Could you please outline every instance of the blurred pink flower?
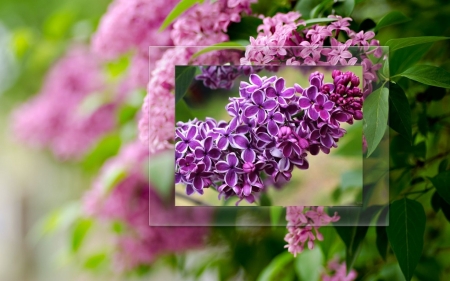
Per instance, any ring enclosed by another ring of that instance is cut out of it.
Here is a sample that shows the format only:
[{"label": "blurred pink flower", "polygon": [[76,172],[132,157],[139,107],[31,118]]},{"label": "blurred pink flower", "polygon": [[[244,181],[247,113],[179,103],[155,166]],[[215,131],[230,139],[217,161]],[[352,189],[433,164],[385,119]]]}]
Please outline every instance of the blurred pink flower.
[{"label": "blurred pink flower", "polygon": [[[149,156],[148,148],[139,142],[134,142],[124,147],[117,156],[107,161],[102,169],[91,190],[84,195],[84,209],[88,215],[96,217],[105,223],[120,222],[125,224],[126,230],[117,236],[117,250],[115,258],[117,269],[121,271],[132,269],[140,265],[147,265],[151,263],[160,255],[170,253],[180,253],[189,249],[201,247],[205,244],[205,238],[209,232],[209,227],[159,227],[149,226],[149,207],[152,203],[152,210],[158,209],[157,213],[152,212],[152,216],[157,216],[157,221],[167,221],[175,224],[184,222],[188,220],[195,225],[201,225],[208,224],[211,220],[211,213],[196,209],[189,213],[184,209],[180,210],[166,205],[151,186],[144,168]],[[118,178],[118,182],[110,186],[112,178]]]},{"label": "blurred pink flower", "polygon": [[325,273],[322,274],[322,280],[325,281],[351,281],[355,280],[357,276],[357,272],[352,269],[347,275],[347,271],[346,264],[344,263],[340,264],[337,259],[333,259],[327,263],[328,271],[332,274],[330,275],[329,275]]},{"label": "blurred pink flower", "polygon": [[99,56],[109,59],[115,58],[131,49],[137,48],[139,51],[147,53],[148,47],[154,45],[161,46],[172,45],[169,28],[159,33],[160,27],[165,18],[178,2],[177,0],[115,0],[109,7],[107,12],[102,18],[97,31],[92,38],[92,47],[95,53]]},{"label": "blurred pink flower", "polygon": [[21,140],[35,147],[49,147],[57,157],[63,160],[70,159],[79,159],[105,134],[115,126],[115,108],[114,97],[107,96],[107,91],[101,65],[94,55],[82,47],[78,46],[73,48],[53,66],[46,78],[42,88],[38,95],[18,108],[13,115],[13,129],[16,136]]},{"label": "blurred pink flower", "polygon": [[285,241],[289,244],[284,247],[295,256],[303,251],[306,243],[309,249],[313,249],[315,240],[323,241],[323,235],[319,232],[319,228],[322,226],[328,225],[329,223],[338,221],[340,218],[336,213],[331,217],[326,213],[324,211],[324,207],[312,207],[306,208],[302,206],[293,206],[287,207],[286,220],[288,221],[287,226],[288,232],[285,237]]}]

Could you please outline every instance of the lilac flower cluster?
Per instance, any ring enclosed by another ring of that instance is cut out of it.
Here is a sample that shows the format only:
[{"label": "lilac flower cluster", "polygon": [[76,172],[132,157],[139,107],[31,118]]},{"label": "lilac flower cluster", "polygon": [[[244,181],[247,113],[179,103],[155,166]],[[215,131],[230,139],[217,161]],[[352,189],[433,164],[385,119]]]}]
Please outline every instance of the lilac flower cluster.
[{"label": "lilac flower cluster", "polygon": [[276,76],[268,77],[261,77],[256,74],[251,74],[249,83],[241,81],[239,97],[230,99],[226,109],[231,118],[230,122],[218,121],[211,118],[201,121],[195,119],[188,122],[178,122],[176,130],[176,164],[175,168],[176,182],[185,184],[187,195],[197,192],[203,194],[203,189],[212,186],[219,191],[219,198],[224,195],[226,200],[233,195],[252,203],[256,200],[255,195],[264,188],[264,177],[270,177],[274,183],[283,178],[289,182],[294,168],[308,169],[309,165],[306,158],[307,154],[316,155],[320,152],[329,153],[332,147],[337,147],[338,140],[346,133],[340,126],[341,122],[353,123],[353,119],[362,119],[361,105],[363,101],[358,78],[351,72],[342,73],[336,70],[333,74],[333,83],[324,83],[324,75],[318,72],[312,73],[309,78],[310,85],[304,89],[296,83],[293,87],[286,87],[284,79]]},{"label": "lilac flower cluster", "polygon": [[[310,27],[300,27],[306,25],[298,12],[290,12],[286,14],[279,13],[272,17],[263,18],[263,24],[258,27],[259,34],[256,38],[250,37],[250,44],[246,49],[245,55],[241,60],[241,64],[252,64],[261,65],[272,64],[303,65],[353,65],[360,63],[364,69],[364,93],[366,97],[372,90],[372,82],[377,81],[376,71],[382,66],[378,63],[374,65],[368,57],[371,53],[376,58],[382,57],[382,50],[379,46],[379,41],[374,39],[375,33],[371,31],[367,32],[362,31],[356,32],[349,28],[352,18],[330,15],[329,18],[334,21],[325,26],[317,24]],[[344,42],[337,41],[341,32],[346,32],[348,40]]]},{"label": "lilac flower cluster", "polygon": [[323,241],[323,236],[319,231],[319,227],[328,225],[329,223],[338,221],[340,218],[336,213],[331,217],[324,211],[324,207],[314,207],[292,206],[287,208],[286,219],[288,222],[287,226],[288,232],[285,237],[285,241],[288,243],[285,248],[296,257],[297,254],[302,252],[305,248],[305,243],[310,250],[314,248],[314,241],[316,240]]}]

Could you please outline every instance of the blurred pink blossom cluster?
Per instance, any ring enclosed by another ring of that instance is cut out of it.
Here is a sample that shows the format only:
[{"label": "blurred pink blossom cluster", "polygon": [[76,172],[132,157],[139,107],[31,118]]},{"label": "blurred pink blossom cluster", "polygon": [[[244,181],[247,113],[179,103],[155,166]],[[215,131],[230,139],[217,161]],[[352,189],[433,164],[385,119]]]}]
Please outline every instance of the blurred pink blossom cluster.
[{"label": "blurred pink blossom cluster", "polygon": [[109,7],[107,12],[102,18],[96,33],[92,39],[92,48],[97,55],[107,58],[112,59],[124,53],[133,49],[137,49],[141,52],[148,53],[148,47],[151,45],[165,46],[172,45],[169,30],[159,32],[159,28],[165,18],[178,2],[177,0],[115,0]]},{"label": "blurred pink blossom cluster", "polygon": [[339,263],[337,259],[333,259],[328,262],[327,267],[327,268],[330,273],[330,275],[323,273],[321,279],[323,281],[354,281],[357,277],[357,272],[352,269],[347,275],[347,268],[345,263]]},{"label": "blurred pink blossom cluster", "polygon": [[[239,63],[240,54],[236,52],[212,52],[201,56],[194,60],[190,60],[193,53],[201,49],[198,48],[181,48],[168,49],[156,63],[150,63],[151,67],[155,65],[150,75],[150,81],[147,88],[147,93],[142,110],[143,114],[139,123],[140,138],[144,143],[148,143],[151,152],[171,146],[170,142],[173,138],[174,116],[174,107],[175,65],[200,64],[219,64],[226,62]],[[255,0],[221,0],[211,3],[207,2],[193,7],[175,21],[171,35],[176,46],[204,46],[222,42],[228,40],[228,35],[225,34],[230,23],[240,21],[240,13],[250,13],[250,5]]]},{"label": "blurred pink blossom cluster", "polygon": [[[273,17],[263,17],[263,24],[258,27],[259,34],[256,38],[250,37],[250,44],[246,49],[245,56],[241,60],[241,64],[254,64],[258,65],[273,64],[302,65],[349,65],[362,64],[364,71],[364,91],[366,97],[372,90],[372,82],[377,81],[376,71],[380,68],[382,64],[373,64],[367,56],[372,55],[376,58],[381,58],[382,50],[379,46],[379,41],[374,39],[375,33],[371,31],[366,32],[362,31],[356,32],[349,28],[352,18],[331,15],[327,18],[333,21],[326,25],[316,24],[306,28],[306,23],[298,12],[290,12],[286,14],[279,13]],[[349,39],[344,42],[339,41],[341,32],[345,32]]]},{"label": "blurred pink blossom cluster", "polygon": [[62,160],[73,159],[78,159],[86,153],[98,139],[115,127],[115,109],[114,94],[108,92],[106,87],[105,80],[100,63],[95,56],[83,47],[78,46],[73,48],[51,68],[38,95],[18,108],[13,115],[13,130],[18,138],[32,146],[41,148],[46,147],[50,148],[54,154]]},{"label": "blurred pink blossom cluster", "polygon": [[[160,221],[167,221],[173,224],[189,221],[197,225],[205,225],[211,221],[211,213],[196,209],[189,213],[166,205],[150,185],[144,167],[149,155],[147,147],[139,142],[134,142],[124,147],[116,157],[110,159],[103,167],[91,190],[84,195],[84,206],[87,214],[98,218],[107,223],[120,222],[126,225],[126,230],[117,237],[117,245],[116,265],[119,270],[129,270],[141,265],[149,264],[157,257],[162,254],[182,252],[189,249],[201,247],[205,244],[205,237],[210,232],[208,227],[149,227],[149,205],[159,212],[152,211],[151,216]],[[111,182],[111,178],[116,179]]]},{"label": "blurred pink blossom cluster", "polygon": [[319,231],[320,226],[324,226],[337,221],[341,218],[336,213],[331,217],[324,211],[324,207],[314,207],[292,206],[287,208],[286,219],[288,222],[287,226],[288,232],[285,237],[285,240],[288,244],[284,247],[295,256],[300,253],[305,249],[305,243],[310,250],[314,248],[314,243],[316,239],[322,242],[323,236]]}]

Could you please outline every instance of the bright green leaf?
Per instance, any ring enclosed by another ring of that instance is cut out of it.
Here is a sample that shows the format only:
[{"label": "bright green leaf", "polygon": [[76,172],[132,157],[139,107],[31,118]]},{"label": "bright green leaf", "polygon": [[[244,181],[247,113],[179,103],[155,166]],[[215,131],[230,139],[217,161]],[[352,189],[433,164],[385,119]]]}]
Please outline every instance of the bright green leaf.
[{"label": "bright green leaf", "polygon": [[166,18],[158,30],[162,31],[168,27],[171,23],[190,8],[197,3],[201,3],[204,1],[200,0],[181,0],[172,10]]},{"label": "bright green leaf", "polygon": [[443,200],[444,199],[449,205],[450,203],[450,171],[446,171],[440,173],[434,177],[430,179],[436,189]]},{"label": "bright green leaf", "polygon": [[300,30],[309,26],[316,24],[323,23],[327,23],[331,22],[336,21],[336,19],[330,18],[315,18],[313,19],[309,19],[305,21],[305,25],[300,25],[297,30]]},{"label": "bright green leaf", "polygon": [[98,253],[94,254],[93,254],[87,257],[87,258],[84,263],[84,268],[88,269],[89,270],[93,270],[97,269],[107,261],[108,257],[107,253],[103,252]]},{"label": "bright green leaf", "polygon": [[322,0],[303,0],[301,1],[297,1],[297,3],[294,8],[294,10],[299,12],[302,14],[302,18],[306,19],[310,18],[310,14],[313,9],[322,2],[320,1]]},{"label": "bright green leaf", "polygon": [[392,11],[386,15],[380,20],[375,28],[375,31],[377,31],[381,29],[382,28],[392,25],[403,23],[411,20],[411,19],[407,17],[402,13],[398,11]]},{"label": "bright green leaf", "polygon": [[170,194],[174,187],[174,175],[175,155],[173,150],[168,150],[157,153],[151,156],[149,160],[149,178],[151,183],[157,190],[161,196],[167,198],[169,194]]},{"label": "bright green leaf", "polygon": [[405,93],[401,87],[394,83],[390,83],[389,98],[389,107],[390,111],[389,116],[389,126],[397,132],[402,136],[409,142],[411,143],[412,139],[411,114],[409,103]]},{"label": "bright green leaf", "polygon": [[72,236],[71,244],[71,248],[73,252],[77,252],[80,248],[88,232],[92,226],[94,222],[90,219],[84,218],[80,218],[75,224],[73,229]]},{"label": "bright green leaf", "polygon": [[434,42],[449,39],[449,37],[428,36],[425,36],[421,37],[412,37],[395,39],[391,39],[386,42],[386,46],[390,47],[389,51],[392,52],[399,49],[415,45],[417,45]]},{"label": "bright green leaf", "polygon": [[419,202],[412,200],[405,198],[395,201],[391,204],[389,212],[389,220],[390,224],[387,228],[387,233],[389,241],[397,259],[404,276],[407,281],[411,280],[412,276],[421,256],[423,248],[424,236],[426,217],[423,207]]},{"label": "bright green leaf", "polygon": [[175,113],[175,120],[176,122],[181,121],[187,122],[189,120],[193,120],[195,117],[191,110],[183,99],[182,99],[176,104]]},{"label": "bright green leaf", "polygon": [[279,224],[280,220],[285,212],[285,208],[277,206],[272,206],[270,209],[270,214],[271,224],[274,229]]},{"label": "bright green leaf", "polygon": [[389,93],[388,89],[383,87],[382,89],[379,89],[373,92],[368,96],[363,105],[364,109],[364,134],[367,141],[368,147],[367,157],[369,157],[376,148],[380,142],[384,135],[386,130],[388,118],[388,97]]},{"label": "bright green leaf", "polygon": [[302,280],[314,281],[318,281],[323,270],[323,266],[324,258],[322,252],[319,248],[318,246],[311,250],[307,250],[303,252],[297,256],[294,263],[296,272],[298,277]]},{"label": "bright green leaf", "polygon": [[416,65],[409,68],[405,71],[399,75],[424,84],[449,89],[450,87],[450,73],[443,69],[435,66],[427,65]]},{"label": "bright green leaf", "polygon": [[177,65],[175,68],[175,104],[177,104],[180,99],[182,99],[187,92],[191,84],[193,79],[194,79],[196,68],[195,66],[185,66]]},{"label": "bright green leaf", "polygon": [[205,48],[197,52],[192,55],[191,59],[194,59],[201,55],[212,51],[221,50],[229,50],[231,49],[236,50],[240,50],[245,51],[245,46],[249,44],[248,42],[244,41],[236,41],[234,42],[230,41],[228,42],[224,42],[216,44],[213,45]]},{"label": "bright green leaf", "polygon": [[96,170],[101,167],[105,160],[114,155],[119,151],[122,142],[120,137],[117,133],[104,136],[91,151],[87,155],[82,162],[82,167],[88,171],[92,171]]}]

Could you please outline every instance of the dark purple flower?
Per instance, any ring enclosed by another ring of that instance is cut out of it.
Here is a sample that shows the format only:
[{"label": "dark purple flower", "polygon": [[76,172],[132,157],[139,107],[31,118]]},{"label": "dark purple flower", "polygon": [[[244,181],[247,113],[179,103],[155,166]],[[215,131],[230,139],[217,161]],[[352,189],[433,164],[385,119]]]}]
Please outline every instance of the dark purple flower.
[{"label": "dark purple flower", "polygon": [[189,154],[184,158],[178,159],[177,163],[180,168],[180,174],[184,175],[192,171],[196,168],[195,158],[194,155],[190,154]]},{"label": "dark purple flower", "polygon": [[237,128],[234,126],[238,125],[235,123],[231,123],[233,124],[229,124],[227,127],[223,128],[216,128],[215,131],[216,132],[220,134],[217,139],[217,148],[221,150],[225,150],[227,149],[230,142],[231,141],[234,134],[234,130]]},{"label": "dark purple flower", "polygon": [[[318,94],[316,97],[316,102],[313,107],[314,109],[319,115],[322,120],[326,121],[330,118],[330,114],[329,112],[333,109],[334,105],[334,102],[330,101],[329,102],[324,94]],[[312,110],[312,109],[313,108],[309,109]]]},{"label": "dark purple flower", "polygon": [[206,167],[206,170],[210,170],[212,162],[211,160],[218,160],[221,154],[220,150],[214,147],[213,146],[213,140],[211,137],[207,137],[204,141],[202,146],[200,146],[196,148],[194,153],[196,158],[201,160],[205,163]]},{"label": "dark purple flower", "polygon": [[267,120],[267,129],[269,133],[273,136],[275,136],[278,134],[279,128],[278,124],[283,124],[285,120],[284,119],[284,115],[279,112],[275,112],[271,111],[268,113]]},{"label": "dark purple flower", "polygon": [[226,157],[226,161],[220,161],[216,163],[216,171],[219,173],[225,173],[225,175],[224,179],[226,184],[231,187],[235,187],[238,182],[239,177],[238,174],[242,173],[242,169],[238,167],[239,163],[239,161],[234,152],[229,154]]},{"label": "dark purple flower", "polygon": [[200,144],[195,138],[197,135],[197,127],[193,126],[192,126],[186,131],[188,132],[182,133],[178,128],[176,131],[176,135],[182,140],[178,142],[177,142],[175,146],[176,151],[181,152],[179,153],[184,153],[187,151],[188,147],[192,149],[190,150],[195,150],[196,147],[200,146]]},{"label": "dark purple flower", "polygon": [[253,162],[256,158],[256,154],[253,147],[252,146],[250,141],[243,135],[236,135],[231,139],[233,140],[231,144],[234,147],[242,150],[241,154],[241,158],[246,162]]},{"label": "dark purple flower", "polygon": [[319,117],[319,113],[314,109],[314,105],[316,102],[318,91],[316,86],[311,86],[304,91],[304,95],[299,99],[299,105],[301,109],[307,110],[308,116],[313,120],[317,120]]},{"label": "dark purple flower", "polygon": [[267,111],[274,110],[277,106],[277,102],[274,100],[270,99],[266,100],[264,93],[260,90],[256,90],[251,96],[251,103],[245,108],[244,112],[244,116],[248,118],[250,118],[256,116],[257,118],[258,123],[262,123],[266,120]]},{"label": "dark purple flower", "polygon": [[206,166],[204,162],[199,162],[194,170],[189,174],[187,178],[191,183],[195,190],[201,193],[204,187],[208,187],[211,183],[211,181],[207,179],[209,177],[213,175],[213,173],[206,170]]},{"label": "dark purple flower", "polygon": [[279,103],[281,107],[286,107],[288,103],[287,100],[291,99],[294,95],[295,91],[293,87],[287,88],[285,90],[285,81],[283,78],[279,78],[275,83],[275,88],[271,86],[266,89],[266,96],[274,99]]}]

